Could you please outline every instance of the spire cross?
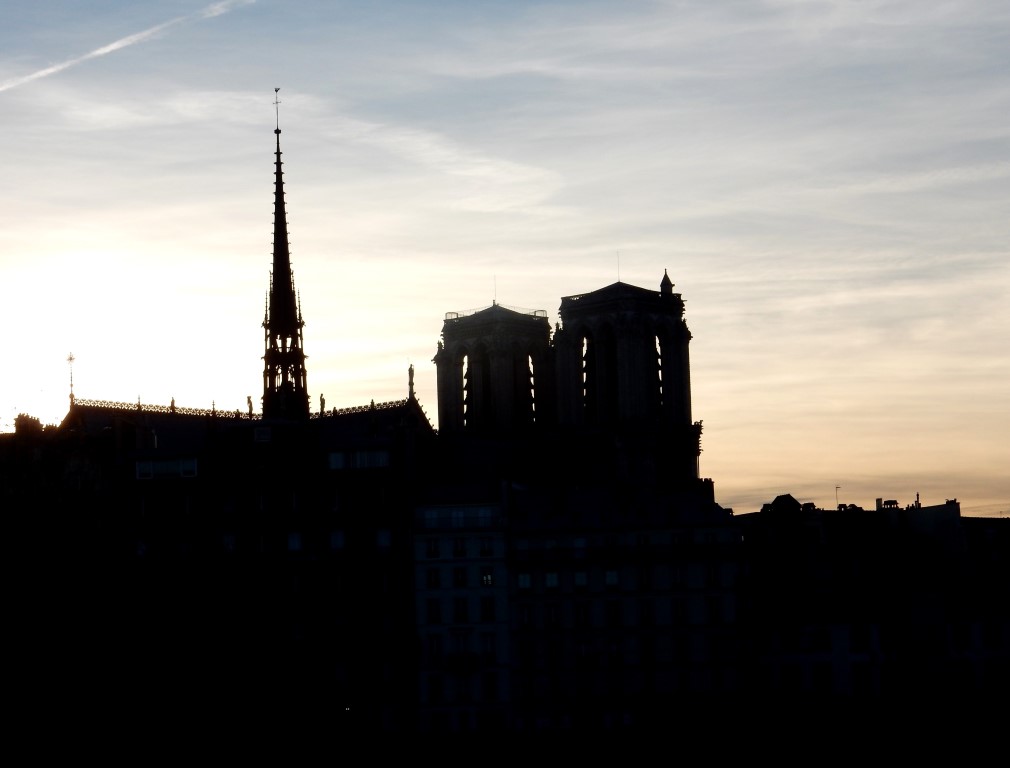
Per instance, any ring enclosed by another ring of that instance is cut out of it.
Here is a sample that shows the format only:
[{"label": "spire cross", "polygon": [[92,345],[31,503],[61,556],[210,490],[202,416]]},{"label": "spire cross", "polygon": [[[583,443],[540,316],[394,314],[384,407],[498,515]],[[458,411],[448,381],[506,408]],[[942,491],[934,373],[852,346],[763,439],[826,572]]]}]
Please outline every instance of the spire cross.
[{"label": "spire cross", "polygon": [[279,87],[275,87],[275,99],[274,103],[275,107],[276,125],[277,130],[279,131],[279,106],[280,102],[277,95],[280,89]]}]

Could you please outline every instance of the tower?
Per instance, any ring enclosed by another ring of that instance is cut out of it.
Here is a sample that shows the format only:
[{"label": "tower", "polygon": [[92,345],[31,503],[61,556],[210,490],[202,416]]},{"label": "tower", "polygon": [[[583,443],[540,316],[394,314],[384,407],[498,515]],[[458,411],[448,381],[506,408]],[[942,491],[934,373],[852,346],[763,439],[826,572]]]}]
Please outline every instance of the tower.
[{"label": "tower", "polygon": [[551,373],[550,326],[544,310],[516,310],[495,303],[490,307],[471,313],[446,313],[439,350],[433,360],[437,365],[439,421],[441,432],[466,432],[503,435],[527,430],[551,419],[553,377]]},{"label": "tower", "polygon": [[[278,113],[276,129],[273,257],[265,316],[263,323],[265,344],[262,406],[264,419],[302,420],[309,418],[309,399],[306,380],[305,354],[303,348],[303,322],[299,301],[296,295],[290,259],[281,159],[279,117]],[[275,111],[279,102],[276,98],[279,89],[275,89]]]},{"label": "tower", "polygon": [[658,473],[667,478],[692,481],[698,478],[701,424],[692,422],[689,347],[691,335],[684,318],[685,305],[680,293],[673,293],[673,284],[665,270],[658,292],[619,282],[589,293],[562,298],[559,314],[562,323],[554,338],[557,372],[557,398],[559,423],[578,429],[620,435],[628,451],[639,454],[634,460],[638,465],[654,464]]}]

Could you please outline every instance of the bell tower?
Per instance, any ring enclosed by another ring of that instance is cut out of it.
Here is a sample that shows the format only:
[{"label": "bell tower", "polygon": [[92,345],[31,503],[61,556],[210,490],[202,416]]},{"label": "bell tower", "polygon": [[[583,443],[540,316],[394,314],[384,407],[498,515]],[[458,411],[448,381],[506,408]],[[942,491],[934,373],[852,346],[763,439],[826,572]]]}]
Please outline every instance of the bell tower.
[{"label": "bell tower", "polygon": [[280,141],[278,88],[275,88],[275,113],[277,117],[276,129],[273,260],[263,325],[265,345],[262,406],[264,419],[300,420],[309,419],[309,399],[306,380],[305,354],[303,348],[303,322],[299,300],[296,295],[290,259],[283,183]]},{"label": "bell tower", "polygon": [[684,318],[685,304],[665,270],[658,292],[619,282],[590,293],[563,297],[559,311],[561,326],[554,337],[557,366],[557,391],[559,422],[578,430],[619,435],[635,466],[655,466],[657,475],[673,480],[698,480],[701,422],[692,422],[691,384],[689,350],[691,334]]}]

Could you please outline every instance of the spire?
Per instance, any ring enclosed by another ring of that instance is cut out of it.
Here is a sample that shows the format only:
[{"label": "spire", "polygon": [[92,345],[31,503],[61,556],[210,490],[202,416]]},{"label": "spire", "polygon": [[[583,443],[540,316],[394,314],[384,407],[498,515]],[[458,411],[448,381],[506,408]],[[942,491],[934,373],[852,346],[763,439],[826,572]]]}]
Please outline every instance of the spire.
[{"label": "spire", "polygon": [[70,374],[70,392],[69,397],[70,403],[70,407],[73,408],[75,399],[73,388],[73,363],[76,359],[71,351],[66,360],[69,366]]},{"label": "spire", "polygon": [[[275,162],[274,216],[273,265],[271,284],[269,324],[274,332],[292,335],[301,325],[296,303],[290,259],[287,222],[284,195],[282,165],[280,145],[279,109],[277,115]],[[279,103],[275,95],[275,110]],[[279,88],[275,88],[276,95]]]},{"label": "spire", "polygon": [[669,277],[666,269],[664,269],[664,275],[661,281],[660,288],[661,286],[661,294],[666,295],[672,294],[673,284]]},{"label": "spire", "polygon": [[308,419],[309,409],[302,332],[304,324],[294,286],[293,272],[291,268],[283,180],[280,141],[278,88],[275,88],[275,101],[276,125],[273,259],[267,298],[267,307],[263,325],[265,332],[263,418]]}]

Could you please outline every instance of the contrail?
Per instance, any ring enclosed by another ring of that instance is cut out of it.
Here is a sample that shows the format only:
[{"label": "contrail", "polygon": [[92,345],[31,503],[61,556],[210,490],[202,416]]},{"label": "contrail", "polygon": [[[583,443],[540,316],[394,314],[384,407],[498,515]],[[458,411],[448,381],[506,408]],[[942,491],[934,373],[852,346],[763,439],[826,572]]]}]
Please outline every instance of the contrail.
[{"label": "contrail", "polygon": [[256,0],[224,0],[220,2],[215,2],[192,14],[175,18],[134,34],[122,38],[79,57],[55,64],[27,75],[0,83],[0,92],[2,92],[57,73],[94,58],[100,57],[146,40],[169,28],[191,19],[205,19],[220,16],[238,7],[254,3]]}]

